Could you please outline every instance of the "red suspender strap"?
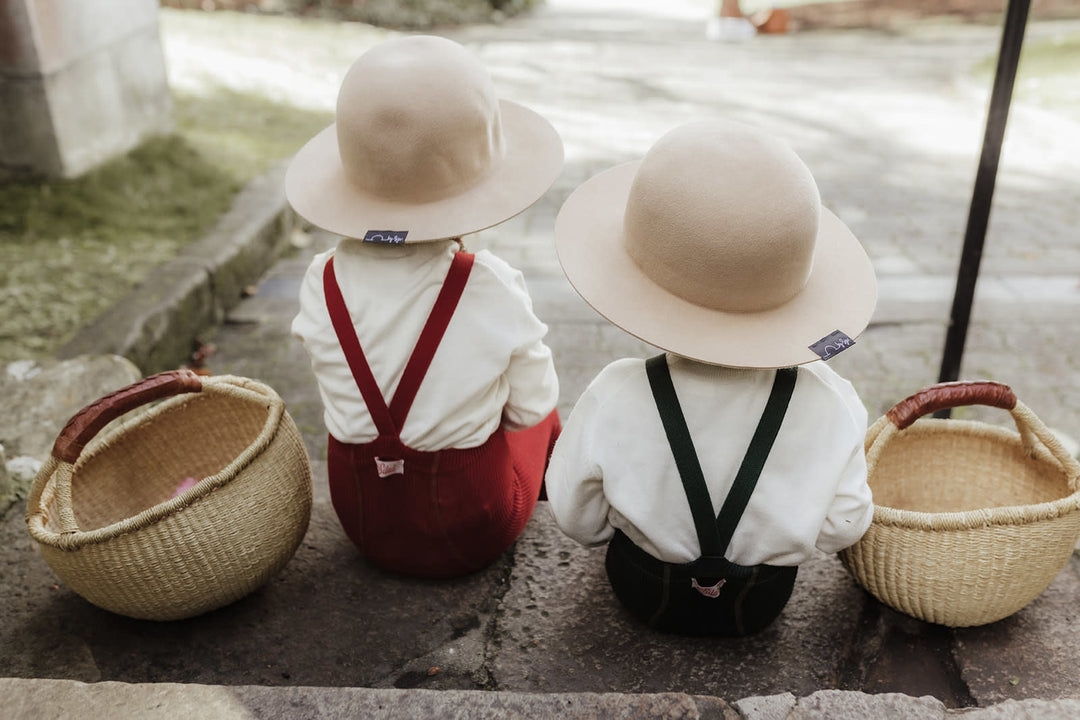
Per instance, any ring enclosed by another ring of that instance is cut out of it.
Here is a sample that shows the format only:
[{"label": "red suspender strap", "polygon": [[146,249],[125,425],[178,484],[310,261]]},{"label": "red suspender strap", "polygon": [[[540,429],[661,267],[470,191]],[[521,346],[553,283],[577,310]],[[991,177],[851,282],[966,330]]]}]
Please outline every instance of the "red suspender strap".
[{"label": "red suspender strap", "polygon": [[474,259],[472,254],[459,251],[455,254],[433,309],[423,329],[388,408],[364,355],[335,276],[332,256],[324,267],[324,291],[332,323],[354,378],[380,435],[397,437],[464,290]]},{"label": "red suspender strap", "polygon": [[355,381],[363,397],[370,414],[380,435],[397,437],[399,430],[395,425],[361,347],[334,273],[333,264],[333,256],[325,264],[323,276],[326,301],[332,323]]},{"label": "red suspender strap", "polygon": [[390,415],[398,428],[403,427],[406,417],[464,290],[474,261],[473,254],[459,251],[455,255],[432,311],[422,331],[393,397],[389,409]]}]

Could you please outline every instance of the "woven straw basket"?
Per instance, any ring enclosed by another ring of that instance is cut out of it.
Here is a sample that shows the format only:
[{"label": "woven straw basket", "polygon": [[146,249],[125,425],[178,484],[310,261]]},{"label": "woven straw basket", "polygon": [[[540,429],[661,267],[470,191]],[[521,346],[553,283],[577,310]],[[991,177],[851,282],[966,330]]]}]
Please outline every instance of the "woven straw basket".
[{"label": "woven straw basket", "polygon": [[[1038,418],[1004,385],[987,381],[937,384],[900,402],[868,430],[866,444],[869,481],[876,505],[872,525],[861,541],[840,553],[841,560],[859,584],[888,606],[922,620],[956,628],[991,623],[1017,612],[1041,593],[1066,564],[1080,535],[1080,466]],[[978,404],[1010,410],[1018,431],[973,421],[918,418],[941,409]]]},{"label": "woven straw basket", "polygon": [[[54,573],[75,592],[101,608],[130,617],[155,620],[172,620],[194,616],[233,602],[264,584],[289,561],[307,530],[312,504],[311,470],[302,440],[280,397],[270,388],[252,380],[227,376],[203,378],[187,370],[156,374],[95,402],[72,418],[55,442],[51,456],[35,479],[27,505],[28,529]],[[105,426],[127,412],[162,399],[136,417]],[[185,477],[199,481],[173,497]]]}]

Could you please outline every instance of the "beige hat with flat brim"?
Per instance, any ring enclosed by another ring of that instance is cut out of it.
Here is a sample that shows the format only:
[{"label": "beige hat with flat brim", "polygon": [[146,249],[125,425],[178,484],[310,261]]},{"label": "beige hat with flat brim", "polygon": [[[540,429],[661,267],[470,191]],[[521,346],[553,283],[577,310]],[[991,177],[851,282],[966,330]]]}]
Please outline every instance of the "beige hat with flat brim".
[{"label": "beige hat with flat brim", "polygon": [[650,344],[693,360],[732,367],[773,368],[797,365],[828,357],[846,348],[868,325],[876,302],[876,282],[871,262],[858,240],[834,214],[822,207],[816,184],[807,167],[786,144],[748,125],[711,120],[679,126],[660,139],[640,161],[619,165],[588,180],[568,197],[556,220],[555,244],[564,272],[576,291],[605,319]]},{"label": "beige hat with flat brim", "polygon": [[460,236],[496,225],[524,211],[546,193],[562,169],[563,142],[547,119],[523,106],[497,97],[488,72],[476,57],[456,42],[436,36],[409,36],[386,41],[363,54],[347,72],[337,99],[336,122],[309,141],[292,160],[286,176],[286,196],[295,210],[314,225],[343,236],[388,243],[428,241]]}]

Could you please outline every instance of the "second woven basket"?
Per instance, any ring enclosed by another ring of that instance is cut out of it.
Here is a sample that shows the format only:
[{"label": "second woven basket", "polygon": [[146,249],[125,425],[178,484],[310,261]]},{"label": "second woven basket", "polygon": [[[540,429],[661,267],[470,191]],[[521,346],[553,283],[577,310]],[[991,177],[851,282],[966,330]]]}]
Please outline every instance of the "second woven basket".
[{"label": "second woven basket", "polygon": [[[1005,385],[991,382],[964,382],[937,384],[898,403],[869,429],[866,441],[868,475],[875,506],[872,525],[860,541],[839,555],[855,580],[880,601],[897,610],[927,622],[956,627],[988,624],[1013,614],[1037,597],[1068,562],[1080,533],[1080,466],[1046,427]],[[988,405],[1010,411],[1018,431],[970,420],[917,419],[937,410],[967,405]]]}]

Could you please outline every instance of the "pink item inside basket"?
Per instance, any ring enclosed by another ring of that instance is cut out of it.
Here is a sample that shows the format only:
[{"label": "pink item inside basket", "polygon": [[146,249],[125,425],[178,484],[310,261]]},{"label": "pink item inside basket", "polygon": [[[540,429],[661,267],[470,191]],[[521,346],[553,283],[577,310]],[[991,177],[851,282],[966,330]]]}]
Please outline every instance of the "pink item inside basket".
[{"label": "pink item inside basket", "polygon": [[192,477],[186,477],[177,487],[170,498],[174,498],[196,485],[198,480]]}]

